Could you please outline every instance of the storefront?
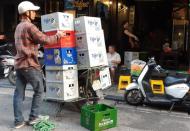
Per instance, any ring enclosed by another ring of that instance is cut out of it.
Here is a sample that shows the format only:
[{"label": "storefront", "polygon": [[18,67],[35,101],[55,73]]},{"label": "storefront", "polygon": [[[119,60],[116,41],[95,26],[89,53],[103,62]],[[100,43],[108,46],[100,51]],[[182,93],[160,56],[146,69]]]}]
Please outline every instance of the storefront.
[{"label": "storefront", "polygon": [[[34,3],[40,6],[41,8],[37,15],[37,19],[33,22],[40,28],[40,16],[44,14],[55,12],[59,11],[62,12],[66,11],[74,14],[76,17],[86,15],[93,15],[93,9],[95,8],[92,8],[94,3],[87,0],[30,0]],[[9,37],[9,39],[13,39],[13,37],[14,31],[16,26],[19,21],[17,8],[18,4],[23,0],[13,0],[5,1],[7,0],[2,0],[0,3],[0,33],[3,34],[8,35]]]},{"label": "storefront", "polygon": [[[167,41],[172,49],[172,51],[176,52],[176,58],[172,60],[175,61],[176,67],[174,68],[179,68],[188,69],[189,36],[189,23],[188,19],[189,15],[189,8],[187,0],[175,0],[177,1],[169,0],[168,1],[162,0],[132,0],[128,1],[124,0],[95,0],[91,1],[87,0],[31,0],[33,2],[41,7],[41,9],[38,13],[37,18],[34,23],[40,28],[40,17],[41,15],[58,11],[63,12],[68,12],[72,13],[77,17],[86,15],[91,16],[101,17],[103,27],[106,41],[106,45],[112,44],[116,45],[117,48],[122,57],[126,50],[146,52],[151,56],[155,56],[157,59],[161,57],[160,53],[163,53],[163,44]],[[1,34],[6,34],[10,39],[14,41],[14,30],[18,22],[17,6],[22,0],[12,0],[8,1],[2,0],[0,3],[0,30]],[[123,33],[124,29],[123,26],[126,20],[131,28],[133,33],[139,38],[140,43],[139,45],[140,47],[136,49],[130,49],[128,45],[128,41],[123,40],[124,35]],[[161,63],[168,65],[170,64],[166,62],[161,60]],[[172,65],[174,63],[169,63]]]}]

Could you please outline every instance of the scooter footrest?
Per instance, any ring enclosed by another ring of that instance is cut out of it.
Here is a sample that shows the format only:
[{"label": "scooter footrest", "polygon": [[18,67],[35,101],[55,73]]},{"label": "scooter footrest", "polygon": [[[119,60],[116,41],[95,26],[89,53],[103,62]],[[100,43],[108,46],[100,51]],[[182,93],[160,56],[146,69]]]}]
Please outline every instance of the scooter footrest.
[{"label": "scooter footrest", "polygon": [[125,100],[123,96],[118,96],[112,95],[108,95],[104,97],[104,99],[116,101],[123,101],[124,103]]}]

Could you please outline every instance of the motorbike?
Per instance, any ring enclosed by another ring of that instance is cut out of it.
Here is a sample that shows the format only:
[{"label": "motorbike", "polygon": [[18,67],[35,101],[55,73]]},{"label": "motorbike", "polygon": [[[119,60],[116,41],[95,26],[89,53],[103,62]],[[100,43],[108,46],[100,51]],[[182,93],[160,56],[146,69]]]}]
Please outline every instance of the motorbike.
[{"label": "motorbike", "polygon": [[189,108],[190,102],[190,79],[189,75],[183,76],[168,75],[161,80],[151,78],[151,74],[154,72],[158,73],[157,74],[161,73],[166,72],[160,65],[157,65],[155,60],[152,56],[145,65],[140,74],[139,77],[126,87],[125,93],[124,96],[125,100],[128,104],[135,105],[139,105],[145,103],[145,102],[149,104],[165,104],[170,105],[170,112],[176,104],[184,105]]},{"label": "motorbike", "polygon": [[[45,71],[44,56],[44,50],[42,46],[39,46],[38,53],[38,59],[42,69],[44,78],[43,78],[45,81]],[[12,66],[13,67],[11,71],[12,72],[9,72],[8,78],[10,83],[13,85],[16,85],[16,71],[14,69],[14,58],[13,61],[9,66]],[[8,59],[4,59],[4,61],[6,60]],[[1,60],[1,55],[0,58]]]},{"label": "motorbike", "polygon": [[0,77],[3,78],[8,78],[9,82],[12,84],[14,84],[15,79],[14,64],[14,57],[13,53],[9,50],[12,46],[12,44],[10,43],[3,43],[0,47]]}]

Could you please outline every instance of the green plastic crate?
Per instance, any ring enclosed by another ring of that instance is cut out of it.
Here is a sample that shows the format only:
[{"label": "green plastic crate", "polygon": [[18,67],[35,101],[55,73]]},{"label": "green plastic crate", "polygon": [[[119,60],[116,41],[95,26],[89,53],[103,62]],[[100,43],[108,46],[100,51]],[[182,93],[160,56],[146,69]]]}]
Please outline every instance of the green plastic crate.
[{"label": "green plastic crate", "polygon": [[116,127],[117,123],[117,109],[113,107],[108,106],[104,104],[97,104],[95,105],[85,105],[82,107],[81,114],[81,126],[82,126],[92,131],[98,131],[114,127]]}]

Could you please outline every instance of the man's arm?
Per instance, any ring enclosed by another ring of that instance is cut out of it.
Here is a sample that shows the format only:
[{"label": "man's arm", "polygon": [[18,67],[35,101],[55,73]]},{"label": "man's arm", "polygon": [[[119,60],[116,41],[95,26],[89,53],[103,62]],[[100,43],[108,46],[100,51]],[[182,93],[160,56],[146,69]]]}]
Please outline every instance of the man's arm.
[{"label": "man's arm", "polygon": [[48,36],[43,33],[34,25],[30,26],[30,28],[28,29],[28,33],[29,33],[33,41],[37,44],[48,44],[57,43],[58,41],[61,37],[61,36],[58,32],[57,34],[52,36]]},{"label": "man's arm", "polygon": [[130,37],[131,37],[138,41],[138,37],[133,34],[127,30],[124,30],[124,33]]},{"label": "man's arm", "polygon": [[118,63],[116,64],[120,64],[121,63],[121,59],[120,54],[117,54],[117,61]]}]

